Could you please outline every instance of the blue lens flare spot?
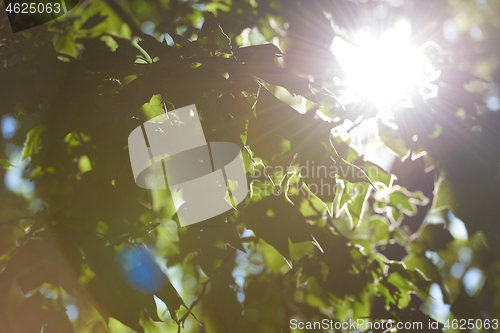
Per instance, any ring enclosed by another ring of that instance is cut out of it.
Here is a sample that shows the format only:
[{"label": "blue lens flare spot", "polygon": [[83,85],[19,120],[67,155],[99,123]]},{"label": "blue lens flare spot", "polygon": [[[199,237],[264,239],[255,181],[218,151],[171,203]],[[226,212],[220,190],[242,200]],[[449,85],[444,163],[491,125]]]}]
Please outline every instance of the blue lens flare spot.
[{"label": "blue lens flare spot", "polygon": [[121,249],[117,254],[117,258],[121,266],[126,279],[131,286],[137,290],[145,294],[150,294],[162,288],[165,283],[166,277],[150,252],[146,247],[136,247],[128,246]]}]

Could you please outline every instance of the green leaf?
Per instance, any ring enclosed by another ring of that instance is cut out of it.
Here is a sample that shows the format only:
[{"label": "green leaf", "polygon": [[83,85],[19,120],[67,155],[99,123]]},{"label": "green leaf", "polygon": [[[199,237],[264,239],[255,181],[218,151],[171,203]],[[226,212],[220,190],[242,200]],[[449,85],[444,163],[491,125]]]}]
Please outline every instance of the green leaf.
[{"label": "green leaf", "polygon": [[301,178],[306,184],[310,192],[312,193],[325,203],[329,202],[333,202],[336,194],[337,180],[335,176],[338,171],[335,162],[325,148],[320,146],[320,152],[315,154],[311,151],[307,151],[304,149],[299,155],[299,167],[298,171]]},{"label": "green leaf", "polygon": [[39,125],[32,129],[28,132],[26,141],[25,141],[23,150],[22,154],[22,158],[23,162],[26,158],[33,156],[32,155],[37,153],[40,150],[41,146],[41,135],[43,132],[47,127],[47,125]]},{"label": "green leaf", "polygon": [[362,219],[366,210],[367,205],[367,201],[371,193],[372,189],[367,183],[363,184],[355,184],[348,182],[346,182],[343,188],[340,189],[340,194],[335,201],[334,205],[336,213],[335,216],[339,217],[342,212],[346,212],[349,218],[351,224],[350,228],[354,230],[358,225]]},{"label": "green leaf", "polygon": [[400,210],[402,210],[405,214],[410,215],[415,213],[416,209],[415,205],[411,203],[410,199],[411,198],[406,195],[408,193],[404,193],[403,190],[396,190],[389,194],[389,200],[392,205]]},{"label": "green leaf", "polygon": [[374,229],[373,235],[375,243],[376,244],[382,241],[388,242],[390,239],[390,231],[389,226],[390,224],[388,220],[382,216],[374,215],[369,221],[368,225],[372,227],[373,231]]},{"label": "green leaf", "polygon": [[149,120],[161,115],[164,115],[166,112],[164,108],[162,95],[161,97],[160,93],[152,96],[149,102],[144,104],[141,108],[141,112],[143,116],[144,116],[146,120]]},{"label": "green leaf", "polygon": [[11,164],[8,160],[4,159],[0,159],[0,166],[1,166],[7,169],[7,168],[15,166]]},{"label": "green leaf", "polygon": [[389,186],[391,181],[391,175],[387,173],[380,168],[376,165],[372,163],[368,162],[364,162],[364,170],[365,170],[368,177],[372,182],[376,182],[378,181],[383,183],[384,185]]},{"label": "green leaf", "polygon": [[338,156],[334,158],[336,163],[337,167],[340,172],[338,174],[341,178],[350,182],[351,183],[355,183],[364,182],[369,183],[375,190],[375,187],[364,170],[357,166],[349,162]]},{"label": "green leaf", "polygon": [[401,308],[408,306],[410,299],[409,293],[414,289],[408,280],[399,273],[393,273],[388,276],[387,281],[395,286],[399,289],[398,298],[398,307]]},{"label": "green leaf", "polygon": [[436,190],[437,195],[435,195],[432,205],[432,209],[434,210],[451,209],[455,212],[455,197],[456,195],[454,190],[453,184],[443,177],[440,177],[436,185]]}]

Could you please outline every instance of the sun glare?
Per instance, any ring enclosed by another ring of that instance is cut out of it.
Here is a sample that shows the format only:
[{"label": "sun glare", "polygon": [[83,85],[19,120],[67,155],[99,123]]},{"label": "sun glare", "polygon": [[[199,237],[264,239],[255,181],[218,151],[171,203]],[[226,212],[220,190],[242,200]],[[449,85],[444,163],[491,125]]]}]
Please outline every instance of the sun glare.
[{"label": "sun glare", "polygon": [[427,85],[429,74],[435,70],[425,59],[424,55],[418,47],[412,45],[410,40],[411,26],[407,21],[399,21],[394,29],[388,30],[379,38],[374,38],[367,30],[362,30],[356,33],[353,40],[355,45],[350,44],[340,37],[335,37],[332,48],[341,66],[347,75],[342,85],[347,89],[342,93],[345,96],[370,98],[378,109],[388,109],[404,101],[408,97],[407,93],[411,87],[420,88]]}]

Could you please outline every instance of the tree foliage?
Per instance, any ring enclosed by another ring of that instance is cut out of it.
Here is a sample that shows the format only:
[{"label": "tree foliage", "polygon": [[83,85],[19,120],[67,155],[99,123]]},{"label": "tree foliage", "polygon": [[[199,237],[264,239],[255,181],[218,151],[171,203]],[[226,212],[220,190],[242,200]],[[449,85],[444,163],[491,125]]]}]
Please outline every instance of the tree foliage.
[{"label": "tree foliage", "polygon": [[[107,0],[81,3],[69,14],[51,23],[13,34],[3,13],[0,30],[0,109],[3,119],[15,119],[19,127],[11,139],[4,134],[0,156],[0,332],[27,332],[143,332],[290,332],[289,320],[342,322],[360,319],[428,322],[430,318],[440,319],[439,332],[445,319],[499,319],[500,228],[498,223],[500,195],[500,114],[487,109],[483,102],[499,81],[497,47],[489,44],[499,31],[486,8],[463,1],[404,1],[389,8],[388,24],[400,15],[412,18],[415,42],[429,44],[427,56],[441,74],[434,82],[440,90],[435,98],[424,98],[419,90],[411,91],[409,105],[399,108],[388,123],[379,117],[373,105],[363,100],[342,106],[342,86],[332,79],[346,77],[329,48],[336,34],[349,38],[362,24],[372,24],[374,2],[273,0],[177,1]],[[179,227],[168,190],[144,190],[134,184],[127,146],[128,134],[142,123],[166,111],[192,104],[197,106],[207,141],[229,141],[241,146],[252,194],[233,211],[189,227]],[[377,128],[374,139],[396,155],[391,168],[376,165],[367,157],[369,152],[354,148],[363,124],[369,122]],[[484,39],[476,42],[463,34],[456,44],[444,39],[441,26],[459,17],[464,25],[483,29]],[[23,170],[25,191],[8,188],[9,172]],[[430,295],[442,294],[443,303],[451,305],[448,317],[440,317]],[[144,284],[136,285],[127,280],[129,272],[149,272]],[[469,237],[461,238],[455,230],[463,222]],[[472,285],[465,280],[466,272],[481,277]],[[488,8],[498,10],[498,1],[491,1]],[[124,258],[136,258],[135,264],[124,264]]]}]

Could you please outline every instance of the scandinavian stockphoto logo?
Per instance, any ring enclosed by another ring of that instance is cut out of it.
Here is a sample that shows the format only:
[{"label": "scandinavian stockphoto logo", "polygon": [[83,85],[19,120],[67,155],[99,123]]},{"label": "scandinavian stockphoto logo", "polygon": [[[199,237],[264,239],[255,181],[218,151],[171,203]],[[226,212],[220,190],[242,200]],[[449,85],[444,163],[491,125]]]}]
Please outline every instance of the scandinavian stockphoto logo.
[{"label": "scandinavian stockphoto logo", "polygon": [[49,22],[68,12],[78,4],[79,0],[4,0],[5,7],[13,33],[18,32]]},{"label": "scandinavian stockphoto logo", "polygon": [[232,209],[246,198],[248,192],[248,188],[242,155],[240,149],[236,144],[227,142],[211,142],[207,144],[201,125],[195,105],[191,105],[168,112],[150,120],[132,131],[128,139],[130,160],[135,181],[138,186],[148,189],[170,189],[181,226],[185,226],[203,221]]}]

